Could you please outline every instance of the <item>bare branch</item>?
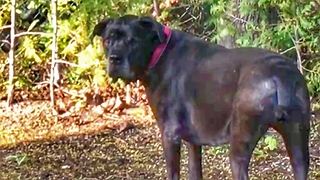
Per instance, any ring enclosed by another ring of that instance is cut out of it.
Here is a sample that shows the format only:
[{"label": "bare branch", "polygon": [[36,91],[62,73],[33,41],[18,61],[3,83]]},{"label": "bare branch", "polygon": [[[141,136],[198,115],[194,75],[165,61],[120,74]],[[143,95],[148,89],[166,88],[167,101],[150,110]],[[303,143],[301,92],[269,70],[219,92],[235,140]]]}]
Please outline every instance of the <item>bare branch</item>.
[{"label": "bare branch", "polygon": [[295,46],[294,46],[290,48],[285,50],[285,51],[280,52],[280,54],[284,54],[296,48]]},{"label": "bare branch", "polygon": [[0,30],[7,29],[11,28],[11,25],[7,25],[0,27]]},{"label": "bare branch", "polygon": [[74,67],[82,67],[87,68],[85,67],[90,67],[90,65],[81,65],[69,62],[64,60],[58,59],[55,61],[57,63],[66,64],[70,65]]},{"label": "bare branch", "polygon": [[157,0],[153,0],[154,12],[155,12],[154,16],[157,17],[159,16],[159,4]]},{"label": "bare branch", "polygon": [[10,42],[9,61],[9,85],[7,91],[7,111],[9,111],[12,103],[12,99],[14,91],[14,85],[13,83],[14,73],[15,49],[15,20],[16,2],[15,0],[11,0],[11,23],[10,38]]},{"label": "bare branch", "polygon": [[311,73],[313,73],[319,75],[320,75],[320,73],[310,69],[306,68],[302,66],[302,69]]},{"label": "bare branch", "polygon": [[299,42],[299,38],[297,30],[297,28],[296,26],[294,32],[295,36],[294,38],[291,36],[290,35],[292,42],[293,40],[293,44],[294,43],[297,55],[297,64],[298,68],[303,75],[302,61],[301,58],[300,50],[300,46],[298,42]]},{"label": "bare branch", "polygon": [[52,34],[50,33],[36,32],[22,32],[20,33],[15,35],[15,37],[19,37],[27,35],[35,35],[48,36],[52,36]]},{"label": "bare branch", "polygon": [[234,19],[233,22],[238,21],[242,22],[243,23],[247,23],[249,22],[241,18],[234,16],[236,15],[230,14],[225,14]]},{"label": "bare branch", "polygon": [[11,43],[7,40],[0,40],[1,43],[5,43],[10,45]]},{"label": "bare branch", "polygon": [[[15,33],[15,37],[20,37],[26,35],[37,35],[48,36],[52,36],[52,34],[50,33],[38,32],[34,32],[26,31],[28,32],[23,32],[16,34]],[[8,25],[0,27],[0,30],[11,28],[11,25]]]},{"label": "bare branch", "polygon": [[53,114],[57,114],[55,112],[54,105],[55,107],[54,90],[54,84],[56,84],[57,80],[54,76],[56,66],[56,62],[55,61],[57,58],[57,20],[57,0],[52,0],[52,16],[53,34],[52,51],[51,71],[50,74],[50,93],[51,103],[53,110]]}]

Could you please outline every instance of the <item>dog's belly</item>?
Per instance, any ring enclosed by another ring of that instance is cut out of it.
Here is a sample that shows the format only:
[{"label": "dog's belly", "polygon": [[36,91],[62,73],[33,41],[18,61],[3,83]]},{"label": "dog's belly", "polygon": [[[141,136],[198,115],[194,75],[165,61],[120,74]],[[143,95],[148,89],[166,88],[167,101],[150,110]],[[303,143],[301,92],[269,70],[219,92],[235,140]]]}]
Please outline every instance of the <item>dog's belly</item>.
[{"label": "dog's belly", "polygon": [[216,146],[224,144],[229,143],[230,137],[230,129],[231,119],[230,114],[231,110],[227,105],[223,107],[223,103],[220,103],[219,107],[213,105],[209,105],[201,106],[189,111],[191,119],[183,125],[182,137],[184,140],[193,144],[201,145],[205,145]]},{"label": "dog's belly", "polygon": [[211,137],[207,137],[207,134],[203,134],[203,133],[199,131],[195,131],[191,132],[190,131],[182,134],[182,139],[186,141],[187,142],[197,145],[202,145],[217,146],[229,143],[230,141],[230,133],[228,132],[223,131],[221,132],[217,132]]}]

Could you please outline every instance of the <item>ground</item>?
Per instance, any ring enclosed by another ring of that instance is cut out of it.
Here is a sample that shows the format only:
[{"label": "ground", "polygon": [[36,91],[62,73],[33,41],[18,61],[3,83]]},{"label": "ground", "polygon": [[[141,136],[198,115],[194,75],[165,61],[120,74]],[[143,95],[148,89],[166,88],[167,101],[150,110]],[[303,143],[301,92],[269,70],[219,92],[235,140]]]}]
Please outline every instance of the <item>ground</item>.
[{"label": "ground", "polygon": [[[92,115],[92,109],[99,110],[96,106],[87,106],[91,111],[82,112],[79,116],[64,113],[57,119],[53,119],[49,101],[33,101],[31,102],[16,103],[9,114],[4,110],[5,101],[0,106],[0,178],[6,180],[27,179],[73,179],[161,179],[165,179],[165,171],[159,132],[154,119],[148,108],[128,111],[133,108],[127,107],[127,113],[118,113],[109,111],[105,114],[105,109],[96,116]],[[275,132],[270,131],[269,135],[274,136],[279,143],[276,149],[270,150],[262,139],[254,152],[250,165],[250,179],[292,179],[291,166],[281,138]],[[228,145],[218,147],[204,147],[203,163],[204,179],[231,179],[231,174],[228,156]],[[320,138],[319,121],[314,121],[310,146],[311,152],[310,179],[320,179]],[[184,145],[182,151],[182,179],[186,179],[187,155]],[[97,117],[89,121],[87,117]]]}]

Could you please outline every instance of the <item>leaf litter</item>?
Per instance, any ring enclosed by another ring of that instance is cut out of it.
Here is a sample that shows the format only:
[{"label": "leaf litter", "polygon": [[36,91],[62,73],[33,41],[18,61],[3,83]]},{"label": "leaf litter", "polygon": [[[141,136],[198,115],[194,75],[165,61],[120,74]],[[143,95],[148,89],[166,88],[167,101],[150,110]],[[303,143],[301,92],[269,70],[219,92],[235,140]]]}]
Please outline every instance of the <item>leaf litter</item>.
[{"label": "leaf litter", "polygon": [[[133,83],[125,88],[118,88],[110,86],[103,88],[84,88],[77,90],[61,87],[55,92],[56,98],[56,112],[52,112],[50,102],[46,100],[27,100],[14,104],[10,113],[5,111],[5,101],[0,103],[0,179],[140,179],[165,179],[165,162],[163,157],[159,131],[144,92],[144,88],[137,83]],[[278,140],[279,144],[274,150],[267,150],[265,142],[260,141],[250,162],[250,179],[292,179],[291,166],[281,138],[273,131],[269,132]],[[214,148],[205,146],[203,158],[204,179],[232,179],[228,156],[228,145],[221,147],[219,151]],[[313,131],[310,143],[311,157],[309,179],[320,179],[320,138],[319,121],[315,120],[313,124]],[[182,179],[187,179],[187,151],[184,145],[182,151]]]}]

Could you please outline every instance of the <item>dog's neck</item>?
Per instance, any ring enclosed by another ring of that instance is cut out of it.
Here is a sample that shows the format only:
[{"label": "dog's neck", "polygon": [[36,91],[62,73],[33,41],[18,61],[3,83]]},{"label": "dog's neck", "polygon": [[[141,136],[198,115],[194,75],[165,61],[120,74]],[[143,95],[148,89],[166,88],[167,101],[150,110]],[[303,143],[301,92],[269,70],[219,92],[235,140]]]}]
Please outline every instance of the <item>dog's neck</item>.
[{"label": "dog's neck", "polygon": [[164,26],[164,33],[166,37],[166,38],[165,42],[164,42],[157,46],[157,47],[152,56],[149,64],[148,67],[150,69],[156,65],[160,58],[167,46],[171,38],[171,34],[172,32],[170,28],[166,26]]},{"label": "dog's neck", "polygon": [[168,59],[167,57],[170,52],[174,47],[177,41],[177,39],[173,30],[172,30],[168,27],[164,26],[163,31],[166,37],[164,42],[158,45],[152,56],[147,70],[145,74],[139,78],[146,88],[147,92],[151,93],[152,92],[160,86],[158,85],[162,86],[162,83],[165,73],[168,69],[166,67],[167,62],[168,64]]}]

